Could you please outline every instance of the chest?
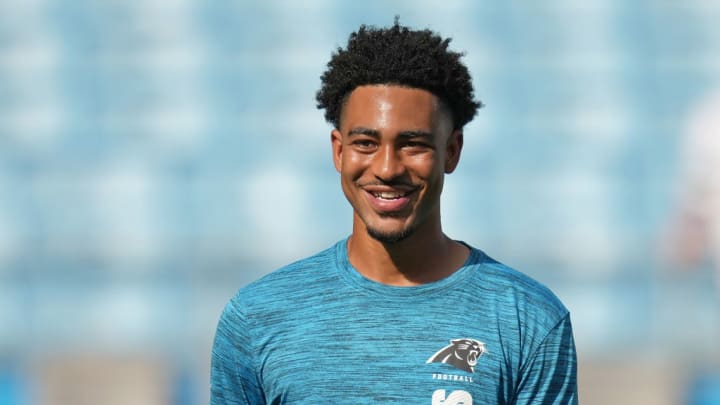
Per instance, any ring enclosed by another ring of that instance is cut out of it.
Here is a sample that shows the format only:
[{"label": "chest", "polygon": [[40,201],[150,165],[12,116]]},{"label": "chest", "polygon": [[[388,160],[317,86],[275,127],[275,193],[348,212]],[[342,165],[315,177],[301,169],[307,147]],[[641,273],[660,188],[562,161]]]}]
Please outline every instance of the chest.
[{"label": "chest", "polygon": [[332,309],[319,308],[304,315],[290,317],[272,327],[258,354],[261,378],[268,403],[335,403],[440,404],[447,405],[480,403],[484,404],[503,403],[513,390],[513,359],[506,355],[511,352],[492,319],[480,315],[470,317],[458,314],[446,306],[430,305],[423,309],[385,303],[374,307],[346,305]]}]

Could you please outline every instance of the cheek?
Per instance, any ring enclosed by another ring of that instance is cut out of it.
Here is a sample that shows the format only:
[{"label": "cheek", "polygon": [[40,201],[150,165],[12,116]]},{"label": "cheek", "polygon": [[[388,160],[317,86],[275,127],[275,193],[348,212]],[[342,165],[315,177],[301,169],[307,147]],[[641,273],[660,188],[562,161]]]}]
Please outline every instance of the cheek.
[{"label": "cheek", "polygon": [[420,177],[428,179],[436,177],[440,174],[444,173],[444,166],[437,161],[437,156],[431,155],[420,155],[409,157],[408,159],[407,167],[412,168],[415,173]]},{"label": "cheek", "polygon": [[345,175],[349,175],[353,176],[361,173],[368,164],[369,160],[368,156],[356,153],[350,153],[345,155],[343,159],[341,164],[342,170]]}]

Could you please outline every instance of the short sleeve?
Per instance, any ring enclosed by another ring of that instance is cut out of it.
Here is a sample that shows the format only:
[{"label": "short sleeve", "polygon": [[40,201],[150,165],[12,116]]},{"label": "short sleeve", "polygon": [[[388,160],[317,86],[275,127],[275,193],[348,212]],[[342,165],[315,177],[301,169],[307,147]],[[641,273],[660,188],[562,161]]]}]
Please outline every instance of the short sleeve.
[{"label": "short sleeve", "polygon": [[550,331],[537,349],[522,373],[516,396],[515,404],[521,405],[532,404],[578,404],[577,385],[577,358],[569,313]]},{"label": "short sleeve", "polygon": [[235,307],[232,300],[225,308],[218,323],[211,356],[211,405],[253,405],[265,403],[256,370],[254,356],[254,351],[251,344],[250,329],[245,318]]}]

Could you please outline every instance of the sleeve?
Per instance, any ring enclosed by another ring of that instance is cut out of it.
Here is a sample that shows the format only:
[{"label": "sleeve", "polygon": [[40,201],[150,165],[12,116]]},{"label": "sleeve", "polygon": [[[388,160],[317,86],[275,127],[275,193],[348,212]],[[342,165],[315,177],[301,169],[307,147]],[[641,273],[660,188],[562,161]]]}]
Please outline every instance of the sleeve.
[{"label": "sleeve", "polygon": [[250,333],[247,320],[235,307],[232,301],[226,305],[220,319],[217,328],[212,351],[211,362],[211,376],[210,405],[247,405],[266,404],[255,366],[254,351],[251,346]]},{"label": "sleeve", "polygon": [[514,403],[518,405],[535,404],[578,404],[577,385],[577,358],[569,313],[550,331],[532,356],[530,361],[523,371]]}]

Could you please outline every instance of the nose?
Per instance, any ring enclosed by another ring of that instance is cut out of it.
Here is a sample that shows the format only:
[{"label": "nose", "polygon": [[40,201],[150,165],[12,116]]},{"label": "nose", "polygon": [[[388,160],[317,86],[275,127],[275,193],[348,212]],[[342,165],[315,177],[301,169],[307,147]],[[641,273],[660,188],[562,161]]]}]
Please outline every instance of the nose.
[{"label": "nose", "polygon": [[404,174],[405,168],[398,150],[392,146],[388,145],[384,145],[374,154],[372,165],[373,173],[378,179],[389,182],[399,177]]}]

